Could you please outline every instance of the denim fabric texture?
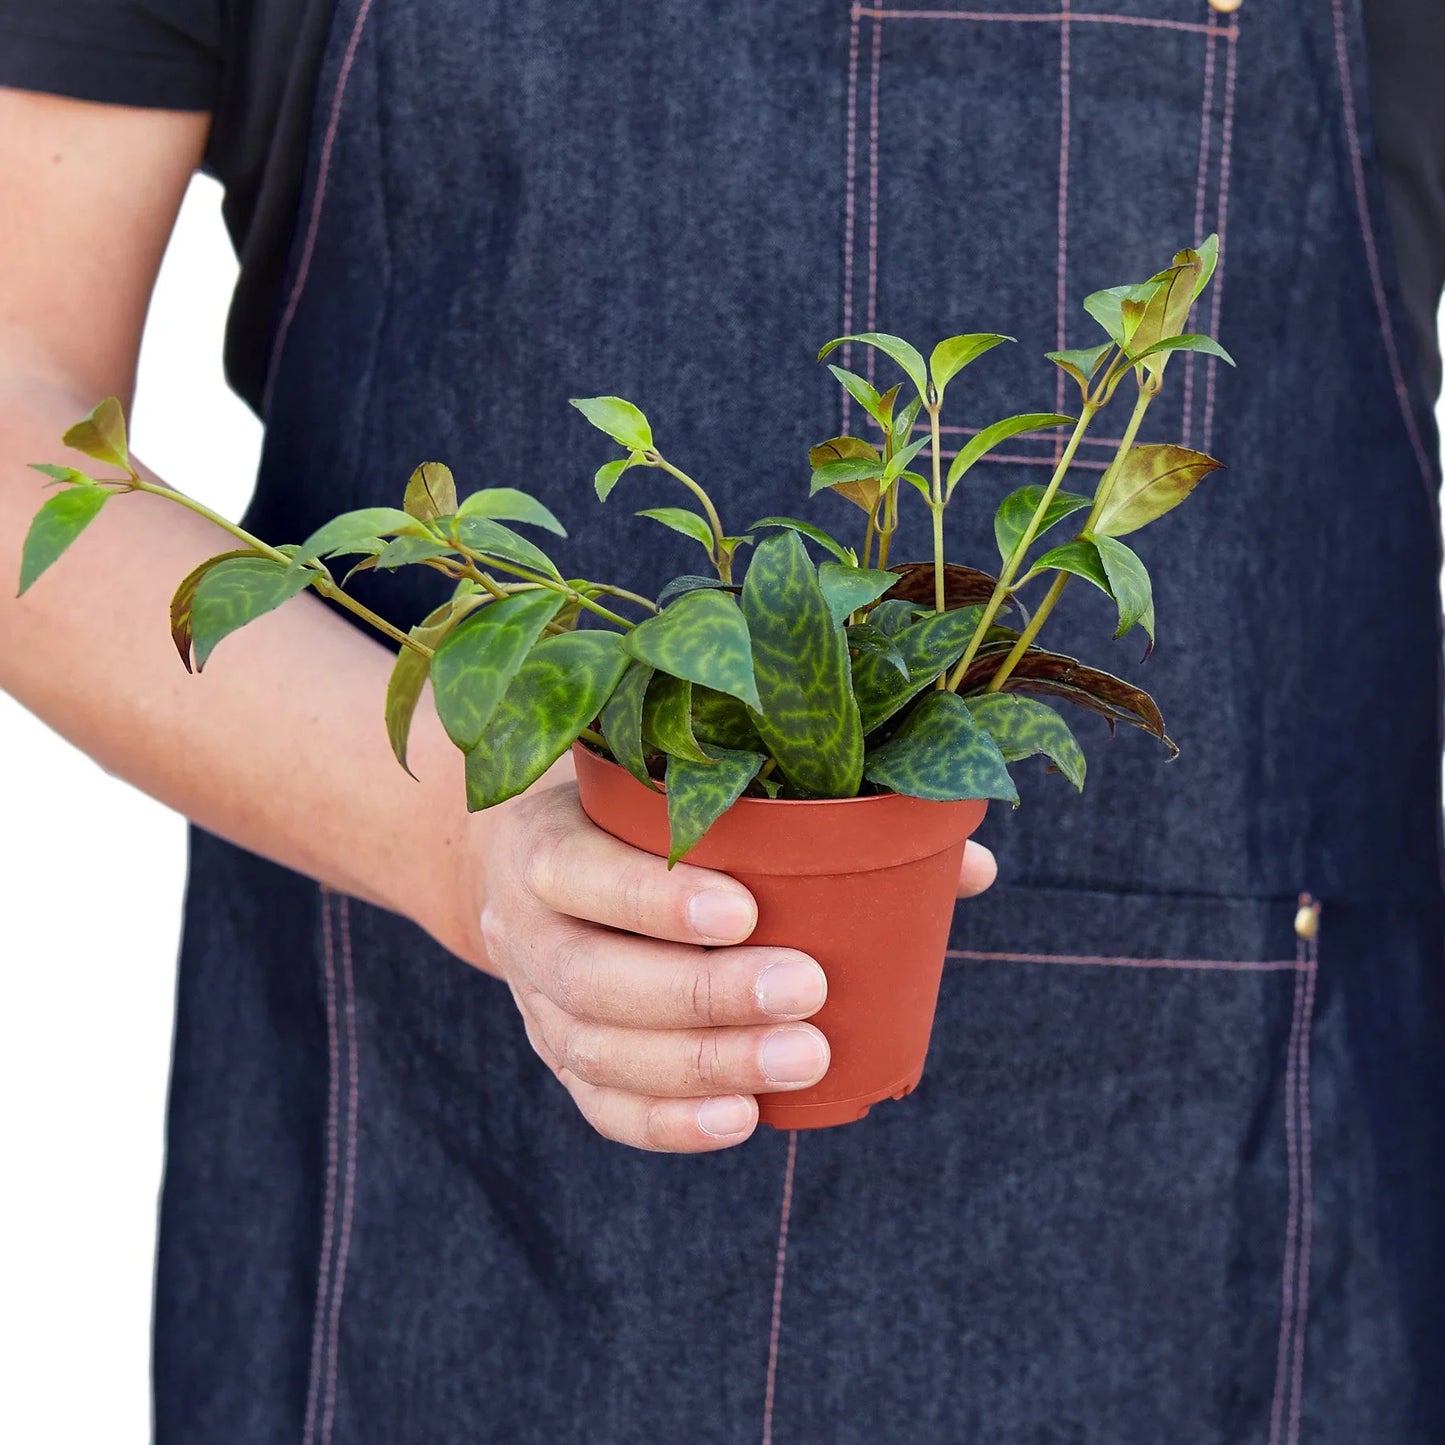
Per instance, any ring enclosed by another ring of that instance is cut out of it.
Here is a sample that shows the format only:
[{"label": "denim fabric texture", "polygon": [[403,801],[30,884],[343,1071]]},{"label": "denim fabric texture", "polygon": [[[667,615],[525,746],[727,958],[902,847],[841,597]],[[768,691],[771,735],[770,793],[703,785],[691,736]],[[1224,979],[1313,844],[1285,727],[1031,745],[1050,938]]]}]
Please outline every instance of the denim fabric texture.
[{"label": "denim fabric texture", "polygon": [[[1044,640],[1147,685],[1183,752],[1080,718],[1087,791],[1023,767],[1019,810],[994,809],[980,835],[999,855],[1001,884],[958,910],[928,1068],[918,1093],[855,1124],[691,1159],[636,1154],[595,1136],[531,1050],[504,985],[471,970],[410,924],[193,832],[162,1229],[156,1342],[157,1438],[172,1442],[884,1445],[1428,1445],[1445,1438],[1445,1159],[1439,482],[1435,436],[1401,318],[1369,123],[1358,0],[1212,9],[1206,0],[1098,0],[1094,10],[977,0],[968,11],[812,0],[569,5],[556,0],[339,0],[323,78],[285,305],[276,322],[263,475],[247,524],[271,540],[297,540],[340,509],[394,502],[415,463],[444,459],[464,486],[521,484],[544,498],[580,538],[555,549],[563,564],[645,590],[697,563],[684,544],[632,510],[676,500],[652,474],[633,475],[599,508],[589,478],[611,451],[566,398],[614,391],[643,405],[667,454],[711,484],[731,525],[805,508],[806,447],[852,422],[815,349],[843,331],[893,330],[925,346],[951,332],[1004,329],[1017,337],[958,381],[973,427],[1014,411],[1070,407],[1042,351],[1094,342],[1082,295],[1156,270],[1176,247],[1218,231],[1223,264],[1198,318],[1240,363],[1178,358],[1143,436],[1207,449],[1229,466],[1138,542],[1154,573],[1161,642],[1146,665],[1113,631],[1108,599],[1071,591]],[[973,473],[949,523],[954,555],[990,556],[992,507],[1008,489],[1047,478],[1054,440],[1015,442]],[[415,568],[354,589],[402,627],[442,599],[444,579]],[[1297,944],[1291,925],[1301,889],[1324,903],[1318,946]],[[894,556],[928,555],[917,507]]]}]

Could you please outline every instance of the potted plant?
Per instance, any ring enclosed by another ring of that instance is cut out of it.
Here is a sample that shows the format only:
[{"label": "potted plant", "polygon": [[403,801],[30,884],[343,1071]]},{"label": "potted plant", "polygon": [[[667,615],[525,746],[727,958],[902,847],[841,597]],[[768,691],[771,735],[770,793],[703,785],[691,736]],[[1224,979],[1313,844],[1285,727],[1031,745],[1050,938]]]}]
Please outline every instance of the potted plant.
[{"label": "potted plant", "polygon": [[[963,369],[1009,338],[992,332],[949,337],[925,356],[901,338],[872,332],[828,342],[820,362],[846,343],[876,349],[901,370],[901,381],[882,393],[857,373],[829,366],[868,418],[868,435],[831,437],[811,450],[811,493],[835,492],[862,513],[859,548],[793,516],[768,516],[730,532],[710,492],[664,455],[642,410],[617,396],[574,401],[579,412],[624,449],[594,476],[601,502],[637,469],[665,473],[695,505],[650,508],[642,514],[698,543],[708,570],[675,578],[653,599],[601,581],[568,577],[518,526],[566,536],[553,512],[522,490],[490,486],[461,497],[446,465],[426,462],[409,479],[401,508],[370,507],[338,516],[300,543],[273,547],[176,492],[142,479],[130,460],[121,406],[109,398],[64,436],[67,445],[121,471],[114,479],[47,464],[37,468],[62,488],[36,513],[23,550],[20,590],[28,588],[118,491],[165,495],[225,526],[241,546],[205,561],[180,583],[171,606],[171,632],[185,667],[200,670],[223,637],[309,587],[360,616],[399,645],[384,721],[403,767],[412,715],[429,678],[439,719],[465,759],[468,808],[482,810],[523,792],[571,747],[583,806],[595,823],[637,848],[727,871],[748,885],[759,903],[755,943],[797,946],[819,959],[830,977],[829,1000],[814,1020],[830,1039],[833,1066],[814,1088],[761,1100],[761,1118],[781,1128],[844,1124],[917,1085],[926,1055],[962,850],[992,800],[1018,803],[1009,767],[1035,754],[1081,789],[1086,760],[1064,718],[1043,698],[1062,699],[1170,742],[1154,700],[1129,682],[1039,646],[1038,636],[1071,578],[1082,578],[1117,604],[1119,638],[1137,626],[1155,638],[1149,572],[1124,538],[1179,504],[1218,462],[1180,446],[1136,442],[1172,355],[1186,349],[1230,359],[1212,338],[1184,332],[1188,315],[1215,267],[1213,236],[1145,282],[1098,292],[1084,302],[1106,337],[1091,349],[1048,354],[1079,386],[1079,414],[1023,413],[984,426],[948,461],[940,438],[945,397]],[[945,560],[945,521],[960,484],[977,461],[1010,436],[1070,426],[1049,483],[1015,489],[995,509],[998,566],[983,570]],[[454,583],[449,598],[405,634],[349,595],[325,559],[360,553],[352,570],[433,567]],[[1082,438],[1128,377],[1135,403],[1112,462],[1088,495],[1062,488]],[[902,506],[925,506],[932,521],[933,557],[897,564],[890,553]],[[1047,585],[1029,609],[1023,599],[1036,582]]]}]

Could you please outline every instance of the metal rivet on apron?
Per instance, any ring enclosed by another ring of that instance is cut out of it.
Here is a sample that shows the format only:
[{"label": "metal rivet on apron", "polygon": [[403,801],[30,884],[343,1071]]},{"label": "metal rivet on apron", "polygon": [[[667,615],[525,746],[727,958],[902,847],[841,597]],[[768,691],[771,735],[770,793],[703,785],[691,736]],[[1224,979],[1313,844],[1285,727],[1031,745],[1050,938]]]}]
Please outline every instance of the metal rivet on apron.
[{"label": "metal rivet on apron", "polygon": [[1208,0],[1210,7],[1218,13],[1233,13],[1241,8],[1243,0]]},{"label": "metal rivet on apron", "polygon": [[1308,941],[1316,936],[1318,929],[1318,922],[1321,906],[1319,902],[1313,901],[1308,893],[1301,893],[1299,901],[1299,906],[1295,919],[1294,928],[1298,937]]}]

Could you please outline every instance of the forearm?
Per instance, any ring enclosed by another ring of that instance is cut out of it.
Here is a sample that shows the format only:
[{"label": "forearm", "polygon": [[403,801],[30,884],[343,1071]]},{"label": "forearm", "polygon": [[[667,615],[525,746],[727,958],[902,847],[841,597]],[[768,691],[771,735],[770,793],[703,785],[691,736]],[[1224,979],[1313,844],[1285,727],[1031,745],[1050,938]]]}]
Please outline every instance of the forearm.
[{"label": "forearm", "polygon": [[462,757],[447,739],[425,694],[417,710],[410,747],[411,778],[395,762],[384,727],[384,699],[394,654],[389,646],[344,621],[308,592],[226,639],[200,677],[184,671],[168,634],[168,604],[176,585],[200,560],[237,545],[225,532],[177,504],[144,493],[116,496],[62,559],[19,600],[14,597],[21,545],[32,515],[49,494],[26,462],[59,458],[58,436],[96,401],[60,388],[0,380],[0,685],[105,767],[218,835],[341,890],[411,917],[457,951],[475,955],[475,936],[460,895],[458,855],[466,833],[490,824],[465,812]]}]

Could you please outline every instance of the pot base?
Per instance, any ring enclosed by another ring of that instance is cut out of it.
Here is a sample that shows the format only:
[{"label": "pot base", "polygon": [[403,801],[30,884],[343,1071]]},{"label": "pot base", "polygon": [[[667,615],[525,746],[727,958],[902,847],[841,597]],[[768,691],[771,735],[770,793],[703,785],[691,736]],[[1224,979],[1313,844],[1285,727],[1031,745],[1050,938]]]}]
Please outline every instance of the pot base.
[{"label": "pot base", "polygon": [[873,1105],[888,1099],[899,1100],[911,1093],[921,1080],[922,1067],[916,1071],[882,1090],[876,1090],[845,1099],[820,1102],[792,1102],[787,1095],[759,1095],[759,1122],[780,1130],[793,1130],[831,1127],[855,1122],[865,1117]]}]

